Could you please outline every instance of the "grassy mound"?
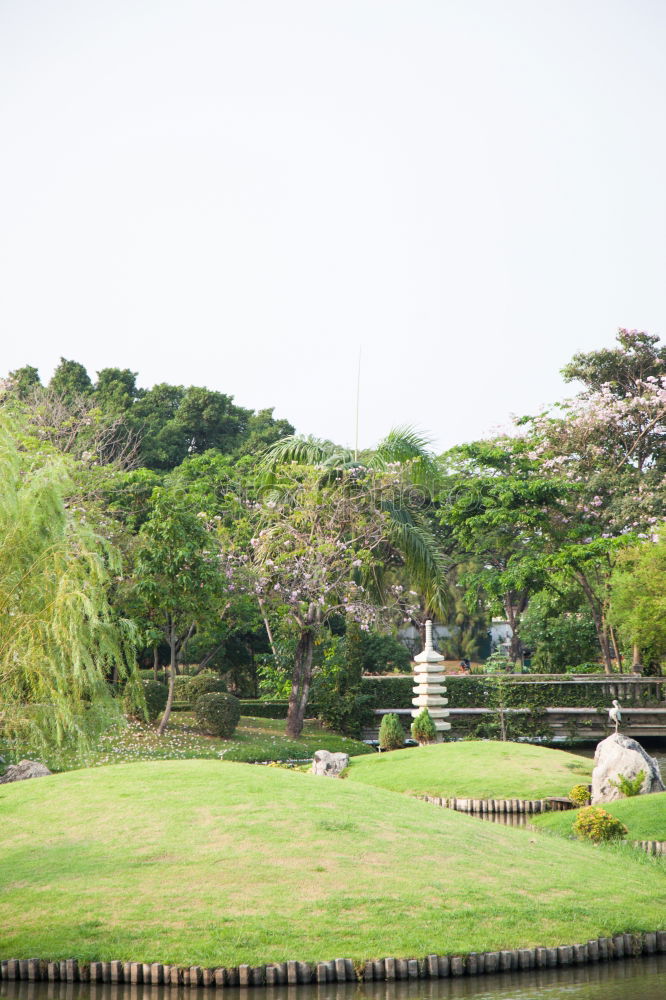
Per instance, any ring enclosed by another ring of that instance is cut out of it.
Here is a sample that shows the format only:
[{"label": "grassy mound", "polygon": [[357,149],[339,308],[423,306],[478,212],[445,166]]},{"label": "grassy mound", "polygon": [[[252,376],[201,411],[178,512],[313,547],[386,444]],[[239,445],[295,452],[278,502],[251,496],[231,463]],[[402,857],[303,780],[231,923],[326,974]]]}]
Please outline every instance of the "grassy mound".
[{"label": "grassy mound", "polygon": [[[604,804],[603,808],[621,820],[628,827],[628,840],[655,840],[666,841],[666,792],[647,795],[641,795]],[[569,812],[545,814],[534,817],[539,826],[565,836],[573,836],[572,827],[578,814],[578,810]]]},{"label": "grassy mound", "polygon": [[397,751],[351,761],[348,773],[350,779],[394,791],[415,794],[427,794],[445,797],[536,799],[544,797],[567,795],[573,784],[591,781],[592,760],[562,751],[524,744],[487,741],[463,741]]},{"label": "grassy mound", "polygon": [[357,959],[559,944],[624,931],[643,931],[666,927],[666,870],[661,862],[625,848],[621,865],[609,863],[607,851],[478,820],[375,788],[258,766],[199,760],[143,763],[71,772],[0,787],[0,892],[1,957],[119,959],[209,966],[347,957]]}]

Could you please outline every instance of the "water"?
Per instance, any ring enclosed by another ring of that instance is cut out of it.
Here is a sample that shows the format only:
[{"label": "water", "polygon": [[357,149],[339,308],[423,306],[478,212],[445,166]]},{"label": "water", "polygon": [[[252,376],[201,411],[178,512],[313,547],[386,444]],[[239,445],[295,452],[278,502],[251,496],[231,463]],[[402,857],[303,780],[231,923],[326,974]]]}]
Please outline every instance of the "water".
[{"label": "water", "polygon": [[3,981],[0,985],[0,997],[9,1000],[352,1000],[482,1000],[666,1000],[666,954],[606,963],[598,963],[577,967],[504,973],[495,975],[449,979],[383,983],[335,984],[313,986],[210,990],[202,989],[191,991],[177,987],[155,987],[54,983],[16,983]]}]

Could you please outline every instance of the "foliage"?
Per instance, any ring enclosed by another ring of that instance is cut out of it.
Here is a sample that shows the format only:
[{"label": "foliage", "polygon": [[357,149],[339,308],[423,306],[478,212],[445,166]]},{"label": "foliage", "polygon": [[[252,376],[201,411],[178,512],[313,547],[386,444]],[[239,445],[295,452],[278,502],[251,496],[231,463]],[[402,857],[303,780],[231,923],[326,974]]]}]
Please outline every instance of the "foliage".
[{"label": "foliage", "polygon": [[437,733],[434,722],[427,708],[423,708],[411,725],[411,733],[413,738],[421,745],[426,745],[435,742]]},{"label": "foliage", "polygon": [[618,781],[610,779],[609,783],[619,790],[624,797],[628,798],[640,795],[646,774],[645,770],[639,770],[633,779],[623,774],[618,775]]},{"label": "foliage", "polygon": [[586,606],[579,589],[574,591],[565,581],[558,581],[557,590],[553,589],[542,591],[532,596],[522,619],[521,632],[523,643],[531,652],[531,665],[533,670],[554,673],[564,672],[588,661],[593,661],[599,654],[599,647],[593,618],[590,609]]},{"label": "foliage", "polygon": [[589,804],[590,796],[589,786],[585,784],[576,784],[569,791],[568,796],[572,804],[577,808],[585,806]]},{"label": "foliage", "polygon": [[487,658],[483,666],[484,672],[492,674],[503,672],[503,673],[510,672],[513,665],[506,653],[498,649]]},{"label": "foliage", "polygon": [[218,615],[226,582],[219,565],[217,537],[205,516],[201,517],[183,502],[183,498],[176,489],[167,486],[154,489],[150,499],[150,511],[139,532],[134,574],[130,587],[130,598],[140,602],[137,609],[163,636],[170,648],[170,695],[160,726],[160,733],[166,728],[173,699],[173,685],[175,681],[177,657],[192,632],[206,620]]},{"label": "foliage", "polygon": [[588,806],[579,810],[577,817],[573,825],[573,832],[580,839],[589,839],[595,843],[599,843],[622,839],[628,832],[627,827],[619,820],[605,809],[597,806]]},{"label": "foliage", "polygon": [[410,653],[404,644],[398,639],[391,635],[381,633],[374,629],[362,633],[360,637],[362,661],[362,672],[368,674],[401,673],[410,670]]},{"label": "foliage", "polygon": [[116,618],[108,600],[113,575],[120,571],[118,553],[88,525],[84,507],[70,501],[77,487],[64,461],[55,456],[43,456],[39,451],[23,449],[20,427],[0,420],[0,721],[5,739],[38,749],[66,742],[83,744],[93,732],[119,717],[107,680],[114,674],[134,684],[134,631],[128,622]]},{"label": "foliage", "polygon": [[138,697],[129,692],[125,697],[124,707],[127,713],[136,717],[140,717],[145,714],[147,721],[154,722],[163,711],[166,705],[168,696],[168,686],[151,679],[144,679],[141,683],[141,691],[142,697]]},{"label": "foliage", "polygon": [[367,699],[361,692],[363,652],[361,630],[354,621],[348,623],[344,637],[333,636],[325,643],[323,663],[315,677],[313,693],[318,705],[318,716],[329,728],[357,738],[361,736],[361,728],[368,720]]},{"label": "foliage", "polygon": [[399,718],[395,713],[387,713],[382,718],[379,731],[379,746],[382,751],[386,751],[400,749],[404,746],[405,738],[405,733]]},{"label": "foliage", "polygon": [[204,671],[189,678],[185,689],[188,700],[192,703],[196,702],[201,695],[214,692],[219,693],[223,693],[227,691],[226,686],[218,674],[211,671]]},{"label": "foliage", "polygon": [[659,664],[666,656],[666,532],[663,528],[652,540],[645,541],[623,552],[613,575],[610,608],[610,617],[620,628],[631,643],[635,643],[640,649],[645,661]]},{"label": "foliage", "polygon": [[240,719],[241,712],[240,703],[234,696],[227,693],[217,692],[208,692],[200,696],[194,704],[194,710],[197,723],[204,731],[221,738],[227,739],[232,736]]},{"label": "foliage", "polygon": [[[613,697],[606,683],[590,684],[586,682],[573,682],[561,683],[556,680],[531,679],[528,675],[504,677],[507,706],[512,707],[525,707],[537,712],[546,707],[591,707],[607,713],[609,698]],[[414,681],[412,677],[387,677],[364,678],[362,684],[363,693],[369,696],[368,708],[372,709],[399,708],[411,708]],[[493,678],[478,675],[468,676],[446,676],[445,681],[450,707],[482,707],[486,702]],[[643,705],[658,704],[666,693],[666,681],[659,685],[653,684],[640,685],[636,691],[637,703]]]}]

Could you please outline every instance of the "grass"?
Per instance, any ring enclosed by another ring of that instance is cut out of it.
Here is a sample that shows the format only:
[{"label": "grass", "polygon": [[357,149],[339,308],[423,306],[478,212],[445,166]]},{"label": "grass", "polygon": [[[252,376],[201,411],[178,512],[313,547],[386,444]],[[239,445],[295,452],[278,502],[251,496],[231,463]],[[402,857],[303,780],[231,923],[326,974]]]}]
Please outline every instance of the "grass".
[{"label": "grass", "polygon": [[532,799],[567,795],[573,784],[591,781],[592,760],[568,752],[512,742],[480,741],[460,741],[391,752],[351,761],[347,774],[348,779],[402,793],[475,798],[519,798]]},{"label": "grass", "polygon": [[[604,804],[603,808],[621,820],[628,827],[628,840],[657,840],[666,841],[666,792],[658,793],[627,798]],[[541,814],[533,820],[539,827],[564,836],[573,836],[572,827],[578,814],[578,810],[560,813]]]},{"label": "grass", "polygon": [[625,847],[621,864],[609,862],[608,851],[523,830],[487,823],[379,789],[290,771],[208,760],[141,763],[70,772],[0,787],[0,925],[3,929],[0,957],[96,960],[118,959],[209,966],[278,961],[406,956],[573,943],[601,935],[666,928],[666,865]]},{"label": "grass", "polygon": [[[301,738],[295,741],[285,737],[285,720],[242,717],[232,739],[224,740],[207,736],[197,730],[192,712],[173,712],[168,729],[162,737],[157,736],[156,727],[129,721],[126,727],[111,730],[101,737],[97,746],[84,754],[62,754],[55,758],[38,756],[53,770],[65,770],[147,760],[214,759],[248,762],[260,762],[278,760],[310,760],[317,749],[327,749],[333,752],[344,752],[350,755],[373,753],[372,749],[365,744],[325,729],[318,722],[306,722]],[[7,760],[11,761],[15,755],[4,751]]]}]

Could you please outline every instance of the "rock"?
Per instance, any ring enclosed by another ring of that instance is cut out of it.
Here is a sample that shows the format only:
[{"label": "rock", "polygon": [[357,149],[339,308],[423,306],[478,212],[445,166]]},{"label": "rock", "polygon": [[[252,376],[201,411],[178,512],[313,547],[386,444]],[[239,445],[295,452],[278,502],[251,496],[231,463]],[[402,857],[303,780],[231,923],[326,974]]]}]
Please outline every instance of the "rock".
[{"label": "rock", "polygon": [[642,770],[645,774],[641,794],[665,791],[657,761],[648,755],[644,749],[637,741],[619,733],[615,733],[599,743],[596,749],[594,760],[595,764],[592,776],[592,786],[591,801],[593,805],[609,802],[623,798],[622,792],[611,782],[618,782],[619,775],[631,780]]},{"label": "rock", "polygon": [[40,777],[49,775],[52,773],[49,769],[39,762],[27,760],[23,760],[15,765],[10,765],[5,773],[0,778],[0,784]]},{"label": "rock", "polygon": [[312,769],[312,773],[316,775],[331,777],[337,777],[349,765],[349,755],[344,753],[332,753],[326,750],[318,750],[314,755]]}]

